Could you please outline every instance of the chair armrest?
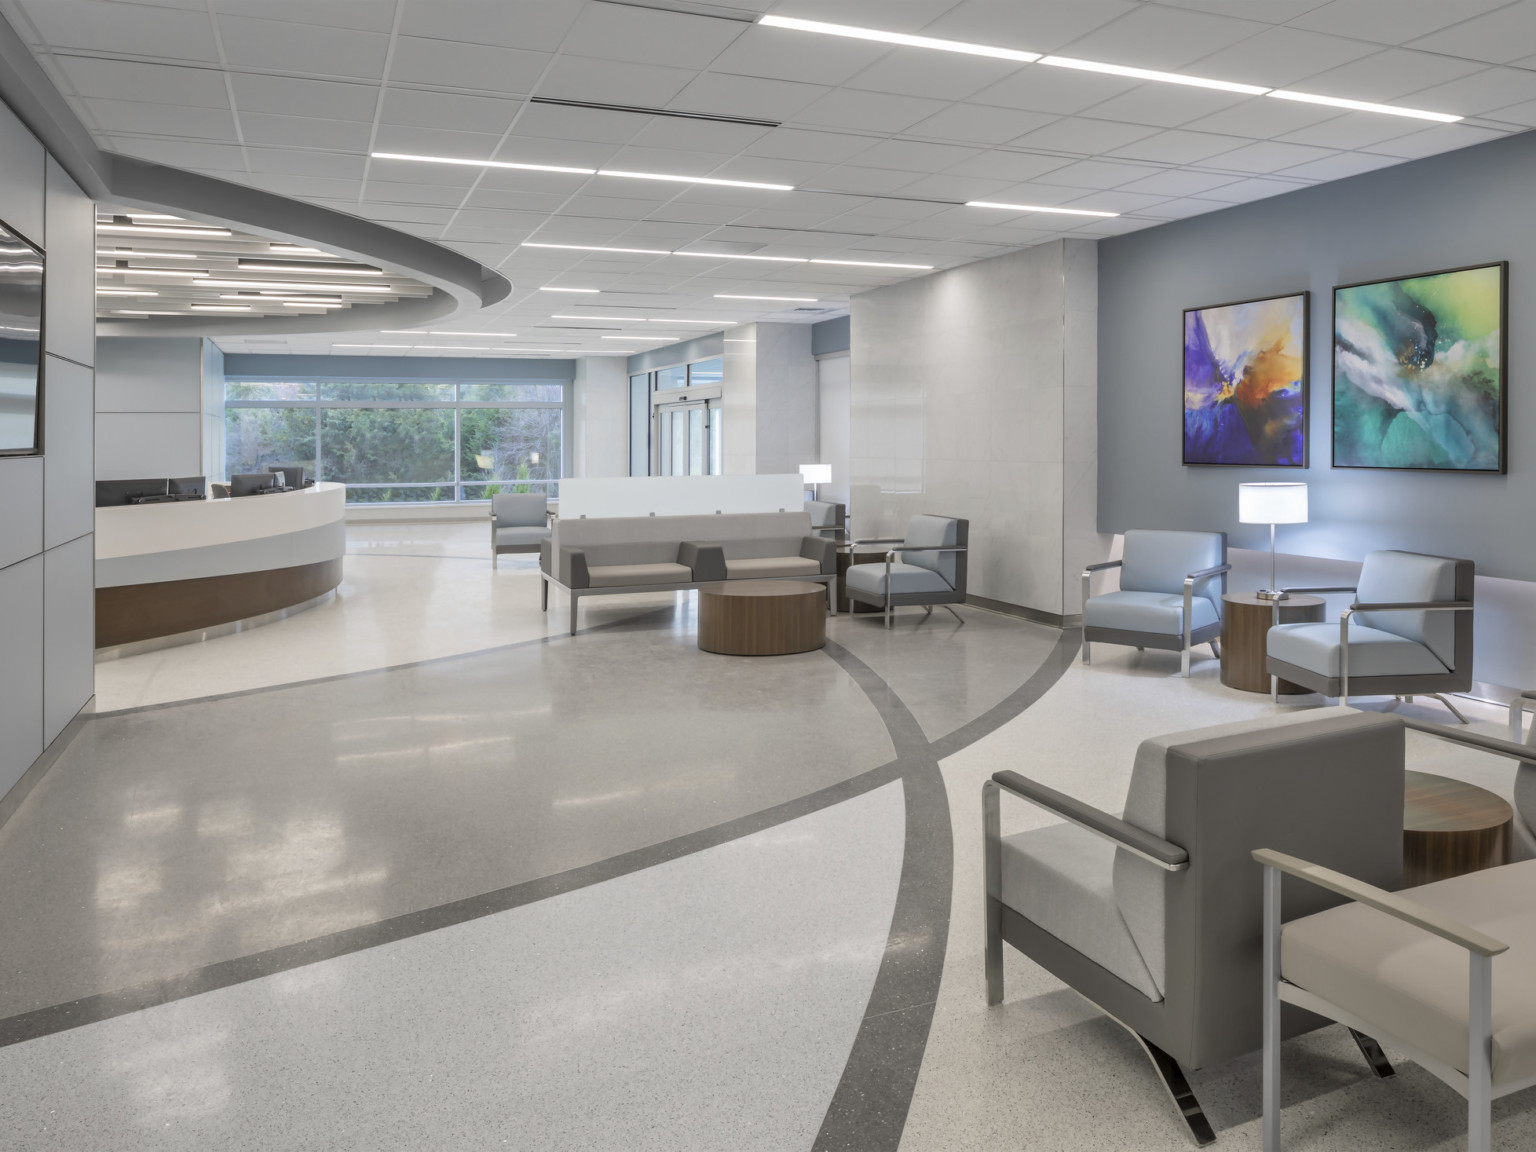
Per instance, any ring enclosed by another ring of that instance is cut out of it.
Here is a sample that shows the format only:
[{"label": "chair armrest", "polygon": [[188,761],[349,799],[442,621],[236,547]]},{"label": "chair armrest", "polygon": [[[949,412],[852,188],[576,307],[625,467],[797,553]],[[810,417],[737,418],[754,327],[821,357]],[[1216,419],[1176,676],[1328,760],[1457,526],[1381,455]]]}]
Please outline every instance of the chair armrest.
[{"label": "chair armrest", "polygon": [[1168,871],[1180,871],[1188,868],[1189,856],[1185,849],[1067,795],[1011,771],[999,771],[992,776],[992,783],[1001,789],[1043,808],[1099,836]]},{"label": "chair armrest", "polygon": [[927,551],[942,552],[961,552],[968,551],[968,547],[964,546],[908,546],[904,545],[895,551],[908,552]]},{"label": "chair armrest", "polygon": [[1299,594],[1319,594],[1353,592],[1357,592],[1357,588],[1353,586],[1339,586],[1337,587],[1285,587],[1282,591]]},{"label": "chair armrest", "polygon": [[898,544],[903,542],[904,538],[869,538],[865,539],[854,539],[849,542],[855,547],[868,544]]},{"label": "chair armrest", "polygon": [[1434,934],[1478,955],[1491,957],[1509,950],[1507,945],[1469,926],[1444,916],[1432,909],[1339,872],[1269,849],[1253,850],[1252,856],[1260,864],[1297,877]]},{"label": "chair armrest", "polygon": [[584,549],[563,546],[560,550],[558,580],[569,588],[586,588],[590,586],[590,577]]},{"label": "chair armrest", "polygon": [[1402,720],[1405,727],[1465,746],[1512,758],[1536,766],[1536,747],[1513,740],[1507,740],[1453,728],[1448,726],[1404,716]]},{"label": "chair armrest", "polygon": [[1219,574],[1230,571],[1232,566],[1229,562],[1187,574],[1184,580],[1187,584]]},{"label": "chair armrest", "polygon": [[822,575],[834,574],[836,570],[837,541],[829,538],[813,535],[809,535],[802,538],[799,556],[817,561]]},{"label": "chair armrest", "polygon": [[1447,611],[1464,611],[1473,610],[1474,606],[1473,602],[1425,602],[1419,603],[1409,602],[1407,603],[1352,604],[1348,611],[1353,612],[1369,611],[1373,612],[1382,611],[1410,610]]},{"label": "chair armrest", "polygon": [[723,546],[717,543],[684,541],[680,544],[677,562],[689,568],[694,581],[723,581],[728,578],[723,553]]},{"label": "chair armrest", "polygon": [[540,559],[539,563],[541,571],[550,576],[556,575],[552,553],[553,543],[551,538],[546,537],[540,540]]},{"label": "chair armrest", "polygon": [[1087,566],[1084,570],[1084,576],[1088,575],[1092,573],[1113,568],[1121,567],[1124,559],[1120,560],[1107,561]]}]

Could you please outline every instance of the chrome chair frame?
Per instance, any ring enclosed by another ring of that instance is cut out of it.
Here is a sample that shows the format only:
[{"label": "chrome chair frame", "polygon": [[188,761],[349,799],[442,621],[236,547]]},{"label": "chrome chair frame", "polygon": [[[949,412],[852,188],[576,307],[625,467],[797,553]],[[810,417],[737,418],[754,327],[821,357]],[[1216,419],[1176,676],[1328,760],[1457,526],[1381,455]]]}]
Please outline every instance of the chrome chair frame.
[{"label": "chrome chair frame", "polygon": [[[1509,741],[1520,744],[1523,734],[1523,712],[1528,701],[1536,715],[1536,690],[1527,690],[1519,693],[1509,704]],[[1536,748],[1536,723],[1533,723],[1531,733],[1525,742]]]},{"label": "chrome chair frame", "polygon": [[[1199,630],[1192,629],[1192,611],[1195,585],[1198,581],[1229,572],[1232,567],[1229,562],[1185,575],[1183,583],[1183,627],[1181,651],[1181,677],[1188,678],[1190,674],[1191,650],[1196,643],[1209,643],[1215,656],[1220,659],[1220,636],[1222,628],[1222,619],[1219,611],[1217,623]],[[1096,572],[1122,567],[1124,560],[1114,560],[1088,566],[1082,574],[1082,602],[1085,610],[1090,596],[1092,575]],[[1082,660],[1085,665],[1091,664],[1091,645],[1085,624],[1082,648]],[[1156,633],[1135,633],[1137,637],[1145,637],[1150,641],[1137,647],[1166,647],[1155,642]],[[1200,633],[1200,639],[1195,639],[1196,631]]]}]

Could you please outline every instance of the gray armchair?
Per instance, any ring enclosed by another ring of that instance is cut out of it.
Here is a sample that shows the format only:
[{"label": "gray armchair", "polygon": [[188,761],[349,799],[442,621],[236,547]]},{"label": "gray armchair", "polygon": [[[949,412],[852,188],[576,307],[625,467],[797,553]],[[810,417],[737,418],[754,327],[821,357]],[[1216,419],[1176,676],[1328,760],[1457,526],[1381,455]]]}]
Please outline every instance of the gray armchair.
[{"label": "gray armchair", "polygon": [[[1122,560],[1090,565],[1082,574],[1083,620],[1082,663],[1090,664],[1092,641],[1181,652],[1181,675],[1189,677],[1192,646],[1208,642],[1217,657],[1222,629],[1222,602],[1228,570],[1226,533],[1213,532],[1126,530]],[[1092,573],[1120,567],[1120,590],[1091,598]]]},{"label": "gray armchair", "polygon": [[812,533],[834,539],[842,539],[847,527],[846,504],[815,500],[805,501],[805,508],[811,518]]},{"label": "gray armchair", "polygon": [[867,545],[900,545],[886,553],[884,565],[866,564],[850,565],[844,578],[848,599],[883,608],[887,628],[893,626],[893,608],[901,606],[924,606],[931,615],[933,605],[943,605],[960,623],[964,622],[950,605],[966,601],[968,520],[929,515],[917,515],[910,518],[904,538],[877,538],[853,541],[854,550]]},{"label": "gray armchair", "polygon": [[[983,788],[986,894],[986,985],[989,1005],[1003,1001],[1003,942],[1011,944],[1132,1032],[1154,1065],[1198,1144],[1215,1137],[1182,1071],[1216,1064],[1260,1048],[1262,906],[1254,847],[1275,844],[1393,889],[1401,883],[1405,729],[1401,718],[1383,714],[1314,710],[1145,740],[1137,752],[1123,816],[1115,817],[1013,772],[998,772]],[[1068,822],[1004,837],[1000,835],[1000,796],[1020,797]],[[1285,906],[1288,920],[1340,902],[1323,892],[1298,892]],[[1323,1021],[1298,1012],[1284,1020],[1286,1036],[1317,1028]],[[1358,1037],[1369,1059],[1377,1048],[1368,1038]]]},{"label": "gray armchair", "polygon": [[497,558],[504,553],[539,553],[542,541],[549,538],[551,531],[548,521],[548,499],[542,494],[504,494],[491,496],[491,544],[493,567],[497,567]]},{"label": "gray armchair", "polygon": [[1279,678],[1348,704],[1351,695],[1427,695],[1441,701],[1464,725],[1467,720],[1442,693],[1469,691],[1472,685],[1474,562],[1400,551],[1377,551],[1366,555],[1358,586],[1288,589],[1305,593],[1355,593],[1355,601],[1337,623],[1279,623],[1277,602],[1274,623],[1267,636],[1267,667],[1276,701]]}]

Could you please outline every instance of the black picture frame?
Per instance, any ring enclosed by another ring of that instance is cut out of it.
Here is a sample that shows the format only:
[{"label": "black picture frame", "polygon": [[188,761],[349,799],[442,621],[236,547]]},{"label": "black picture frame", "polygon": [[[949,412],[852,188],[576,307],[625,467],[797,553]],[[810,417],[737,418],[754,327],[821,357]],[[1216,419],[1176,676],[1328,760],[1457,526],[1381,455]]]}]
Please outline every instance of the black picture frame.
[{"label": "black picture frame", "polygon": [[33,432],[31,446],[10,448],[0,445],[0,458],[23,458],[44,455],[45,414],[46,334],[46,274],[47,264],[44,249],[6,222],[0,219],[0,247],[22,246],[36,256],[36,261],[42,268],[37,280],[37,297],[36,368],[33,397]]},{"label": "black picture frame", "polygon": [[[1310,465],[1311,376],[1310,371],[1311,341],[1311,290],[1292,292],[1186,308],[1182,311],[1180,329],[1181,343],[1180,422],[1181,462],[1184,467],[1201,468],[1275,468],[1287,471],[1306,470]],[[1301,435],[1302,450],[1300,463],[1283,464],[1190,460],[1184,402],[1187,389],[1187,380],[1184,373],[1184,351],[1190,313],[1237,307],[1299,298],[1302,312],[1301,369],[1302,422]]]},{"label": "black picture frame", "polygon": [[[1399,276],[1383,277],[1338,285],[1333,288],[1329,349],[1330,369],[1330,463],[1331,469],[1399,472],[1421,472],[1476,476],[1507,475],[1509,464],[1509,375],[1508,367],[1509,333],[1508,329],[1509,261],[1491,261]],[[1479,270],[1496,268],[1500,271],[1499,304],[1499,459],[1497,468],[1460,468],[1341,463],[1338,459],[1338,407],[1339,380],[1337,348],[1339,294],[1352,289]]]}]

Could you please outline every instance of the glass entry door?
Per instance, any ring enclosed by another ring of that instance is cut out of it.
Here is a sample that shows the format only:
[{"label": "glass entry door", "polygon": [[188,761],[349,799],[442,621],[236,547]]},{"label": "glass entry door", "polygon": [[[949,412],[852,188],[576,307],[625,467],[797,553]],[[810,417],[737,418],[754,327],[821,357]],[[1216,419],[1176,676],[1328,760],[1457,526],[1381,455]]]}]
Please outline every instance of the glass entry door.
[{"label": "glass entry door", "polygon": [[718,474],[720,458],[719,444],[720,430],[718,398],[681,403],[657,405],[655,419],[656,475],[688,476]]}]

